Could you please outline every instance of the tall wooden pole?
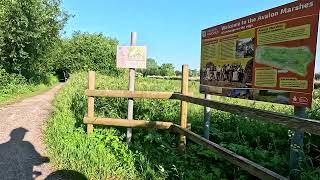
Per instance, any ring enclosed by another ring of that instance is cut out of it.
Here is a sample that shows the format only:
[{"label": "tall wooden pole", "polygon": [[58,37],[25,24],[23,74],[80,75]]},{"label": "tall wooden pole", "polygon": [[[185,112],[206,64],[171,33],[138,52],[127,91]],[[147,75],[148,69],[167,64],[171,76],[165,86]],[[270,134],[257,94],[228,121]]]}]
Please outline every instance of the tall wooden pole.
[{"label": "tall wooden pole", "polygon": [[[129,91],[134,91],[135,83],[135,70],[134,68],[130,68],[129,71],[129,83],[128,85]],[[134,103],[132,98],[129,98],[128,103],[128,120],[133,120],[133,103]],[[131,32],[131,46],[135,46],[137,41],[137,33],[135,32]],[[127,142],[130,143],[131,143],[132,133],[132,128],[127,128]]]},{"label": "tall wooden pole", "polygon": [[[188,95],[188,87],[189,73],[189,69],[188,65],[183,65],[182,68],[182,78],[181,89],[181,93],[184,95]],[[180,111],[181,125],[182,128],[187,128],[187,113],[188,111],[187,102],[183,101],[181,101],[181,107]],[[179,144],[179,148],[181,151],[185,151],[186,147],[186,137],[182,135],[181,134]]]},{"label": "tall wooden pole", "polygon": [[[294,133],[291,141],[290,152],[290,160],[289,164],[290,170],[290,179],[294,180],[299,179],[301,179],[300,175],[298,172],[300,171],[294,171],[299,169],[299,164],[302,160],[303,156],[303,152],[304,142],[303,143],[304,137],[304,132],[302,131],[297,131],[299,130],[292,132]],[[306,114],[306,108],[304,107],[294,107],[294,115],[298,117],[305,118]]]},{"label": "tall wooden pole", "polygon": [[[208,141],[209,140],[210,130],[209,132],[210,126],[210,109],[211,111],[210,107],[204,107],[204,139],[205,137]],[[211,100],[209,99],[211,99],[211,95],[206,93],[205,95],[205,99]]]},{"label": "tall wooden pole", "polygon": [[[94,90],[95,88],[95,72],[93,71],[89,71],[88,80],[88,89],[90,90]],[[93,96],[88,98],[88,118],[93,118],[94,116],[94,98]],[[93,124],[87,124],[87,133],[89,134],[93,133]]]}]

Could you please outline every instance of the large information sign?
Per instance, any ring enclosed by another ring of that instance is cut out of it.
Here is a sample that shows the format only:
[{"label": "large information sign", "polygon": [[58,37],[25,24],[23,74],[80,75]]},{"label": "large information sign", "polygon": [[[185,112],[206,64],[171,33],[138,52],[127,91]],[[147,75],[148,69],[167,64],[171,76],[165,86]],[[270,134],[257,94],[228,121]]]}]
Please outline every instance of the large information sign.
[{"label": "large information sign", "polygon": [[202,30],[201,57],[201,85],[200,89],[201,93],[216,94],[230,97],[251,99],[292,105],[306,107],[310,107],[312,102],[312,97],[314,74],[319,14],[319,0],[301,0],[275,8],[242,18],[210,28]]}]

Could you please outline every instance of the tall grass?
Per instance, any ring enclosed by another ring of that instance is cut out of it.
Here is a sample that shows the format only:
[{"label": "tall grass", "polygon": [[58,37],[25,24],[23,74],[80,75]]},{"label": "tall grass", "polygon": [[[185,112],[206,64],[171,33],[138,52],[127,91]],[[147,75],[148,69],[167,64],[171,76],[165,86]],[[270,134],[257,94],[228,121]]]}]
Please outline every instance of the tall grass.
[{"label": "tall grass", "polygon": [[[70,169],[79,171],[91,179],[231,179],[251,179],[250,175],[222,159],[219,155],[189,141],[186,153],[180,153],[177,149],[177,135],[164,130],[148,129],[133,129],[133,143],[129,147],[125,141],[126,128],[120,128],[100,126],[96,126],[93,135],[86,136],[86,126],[81,122],[87,111],[87,99],[84,93],[87,85],[87,73],[77,73],[72,76],[59,93],[54,102],[55,110],[47,125],[45,139],[48,146],[51,160],[61,169]],[[288,165],[290,141],[288,134],[288,129],[276,125],[265,123],[252,119],[219,111],[213,110],[211,119],[210,136],[211,140],[247,158],[283,175],[289,175]],[[171,121],[179,124],[179,101],[171,100],[142,100],[134,101],[134,119]],[[101,117],[126,118],[127,108],[127,100],[122,98],[95,98],[95,115]],[[306,157],[301,169],[305,177],[317,179],[319,175],[319,162],[316,158],[320,144],[319,137],[307,134],[305,139],[306,145]],[[137,78],[136,85],[136,90],[179,91],[180,87],[180,81],[172,80],[159,80],[144,78]],[[219,97],[214,97],[215,100],[286,113],[292,113],[292,108],[289,106]],[[97,89],[127,89],[127,77],[110,77],[97,74]],[[189,104],[188,122],[192,123],[192,131],[202,135],[203,123],[203,107]],[[198,92],[198,82],[190,82],[190,90],[197,96],[201,96]],[[318,118],[319,106],[315,103],[315,107],[309,112],[309,117]],[[314,102],[318,101],[318,94]]]},{"label": "tall grass", "polygon": [[48,75],[45,77],[39,78],[41,77],[35,77],[31,79],[27,80],[26,78],[21,75],[17,74],[12,74],[6,73],[4,69],[1,69],[1,65],[0,68],[0,104],[3,104],[8,103],[17,99],[25,97],[32,95],[36,92],[41,92],[47,89],[58,82],[58,78],[52,75]]}]

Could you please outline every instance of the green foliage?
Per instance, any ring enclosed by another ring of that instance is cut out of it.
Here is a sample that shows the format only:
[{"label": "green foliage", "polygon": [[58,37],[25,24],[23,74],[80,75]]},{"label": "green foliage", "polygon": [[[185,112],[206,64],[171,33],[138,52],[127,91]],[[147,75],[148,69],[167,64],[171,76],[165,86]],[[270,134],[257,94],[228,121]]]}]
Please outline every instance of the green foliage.
[{"label": "green foliage", "polygon": [[104,74],[117,76],[121,73],[116,67],[116,48],[118,41],[114,39],[108,38],[101,34],[93,34],[77,32],[69,39],[61,39],[56,43],[54,51],[49,54],[48,57],[52,66],[56,72],[66,72],[71,73],[76,72],[80,70],[86,70],[84,71],[92,70],[100,72]]},{"label": "green foliage", "polygon": [[200,74],[199,70],[195,69],[190,69],[189,72],[189,76],[192,77],[199,77],[200,75]]},{"label": "green foliage", "polygon": [[47,89],[58,82],[58,79],[54,76],[50,75],[38,77],[35,77],[29,80],[28,80],[20,74],[8,73],[3,69],[2,69],[0,65],[0,104],[6,103],[14,100],[15,99],[31,95],[35,92],[39,92]]},{"label": "green foliage", "polygon": [[137,73],[138,72],[142,73],[144,77],[149,76],[175,76],[175,73],[173,64],[163,64],[159,66],[156,61],[155,59],[149,58],[147,60],[147,68],[145,69],[138,69]]},{"label": "green foliage", "polygon": [[146,69],[138,69],[137,72],[139,72],[143,74],[143,76],[154,75],[158,75],[160,74],[159,69],[159,67],[155,59],[149,58],[148,57],[147,62]]},{"label": "green foliage", "polygon": [[2,64],[4,69],[9,73],[18,73],[29,79],[34,75],[41,75],[44,73],[48,72],[46,66],[46,62],[43,58],[47,51],[49,51],[54,43],[59,38],[59,32],[63,27],[68,17],[65,12],[61,11],[60,6],[60,0],[7,0],[3,1],[0,1],[0,64]]},{"label": "green foliage", "polygon": [[175,76],[175,73],[173,64],[165,63],[166,64],[162,64],[159,69],[160,69],[160,75],[163,76]]},{"label": "green foliage", "polygon": [[[227,162],[217,154],[200,146],[188,141],[187,153],[179,153],[177,149],[178,136],[167,131],[152,129],[133,129],[133,144],[128,147],[125,140],[126,129],[102,126],[95,126],[95,130],[92,136],[87,137],[85,132],[86,126],[81,122],[87,111],[87,99],[85,94],[87,73],[75,73],[57,96],[54,104],[56,109],[46,128],[46,143],[48,144],[51,160],[55,161],[60,168],[77,170],[92,179],[200,179],[239,179],[254,179],[250,175]],[[219,111],[213,110],[210,130],[211,140],[247,158],[283,175],[289,175],[288,165],[290,140],[287,129],[276,125],[263,123],[259,121]],[[134,119],[155,120],[179,122],[179,101],[155,100],[141,100],[134,101]],[[122,98],[95,98],[95,116],[102,117],[126,118],[127,100]],[[306,144],[305,151],[307,161],[301,165],[300,171],[311,179],[319,176],[319,162],[316,158],[319,154],[319,136],[307,134],[305,140]],[[159,80],[144,78],[137,78],[136,85],[136,90],[179,91],[181,81],[169,80]],[[292,110],[289,106],[219,97],[215,96],[214,100],[292,114]],[[126,77],[110,77],[97,74],[97,89],[127,89],[127,82]],[[192,123],[192,131],[202,135],[203,121],[203,107],[189,104],[188,122]],[[315,94],[315,105],[308,113],[309,117],[319,119],[319,96]],[[198,82],[190,82],[190,88],[196,96],[201,96],[198,92]]]}]

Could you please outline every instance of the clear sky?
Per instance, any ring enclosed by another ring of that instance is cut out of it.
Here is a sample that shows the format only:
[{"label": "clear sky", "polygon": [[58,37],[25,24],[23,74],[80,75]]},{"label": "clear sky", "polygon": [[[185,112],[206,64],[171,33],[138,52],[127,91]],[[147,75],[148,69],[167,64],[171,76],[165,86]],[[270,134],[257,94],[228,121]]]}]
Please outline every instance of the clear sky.
[{"label": "clear sky", "polygon": [[[182,64],[189,64],[192,69],[200,67],[200,42],[201,30],[216,25],[274,7],[294,1],[292,0],[224,0],[222,1],[214,0],[126,0],[64,0],[62,7],[70,13],[76,16],[71,18],[65,28],[66,36],[70,36],[75,31],[92,32],[100,32],[107,36],[118,39],[120,43],[124,45],[130,43],[130,32],[134,31],[138,33],[138,45],[146,45],[148,48],[148,57],[154,58],[160,63],[173,63],[178,70]],[[320,64],[317,62],[316,71],[320,72]]]}]

